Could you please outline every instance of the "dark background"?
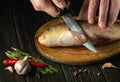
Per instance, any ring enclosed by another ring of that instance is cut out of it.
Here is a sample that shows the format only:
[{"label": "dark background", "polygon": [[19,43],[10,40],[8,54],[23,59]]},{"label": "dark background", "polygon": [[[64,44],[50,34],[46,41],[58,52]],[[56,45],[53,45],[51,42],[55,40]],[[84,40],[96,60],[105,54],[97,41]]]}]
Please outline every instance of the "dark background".
[{"label": "dark background", "polygon": [[[0,82],[42,82],[120,82],[120,69],[107,69],[105,70],[101,68],[101,67],[104,62],[85,66],[78,66],[66,65],[58,63],[53,62],[48,60],[40,55],[37,50],[34,43],[34,37],[36,32],[40,26],[51,20],[55,19],[43,12],[36,12],[33,8],[29,0],[0,0],[0,42]],[[5,52],[6,51],[11,49],[11,47],[15,47],[31,54],[36,57],[38,57],[38,56],[47,63],[52,65],[57,68],[58,68],[59,72],[58,73],[54,75],[50,75],[44,76],[40,79],[36,79],[35,77],[29,76],[19,76],[15,73],[13,73],[13,74],[9,72],[4,70],[5,65],[3,65],[3,60],[8,57],[6,57]],[[70,10],[71,12],[74,16],[78,15],[80,7],[82,7],[79,5],[83,3],[82,2],[81,0],[71,0]],[[71,69],[89,69],[95,72],[92,74],[85,73],[81,73],[75,77],[71,71]],[[120,67],[120,59],[119,55],[117,56],[112,58],[107,61],[111,62],[118,67]],[[97,73],[100,73],[100,76],[97,75]]]}]

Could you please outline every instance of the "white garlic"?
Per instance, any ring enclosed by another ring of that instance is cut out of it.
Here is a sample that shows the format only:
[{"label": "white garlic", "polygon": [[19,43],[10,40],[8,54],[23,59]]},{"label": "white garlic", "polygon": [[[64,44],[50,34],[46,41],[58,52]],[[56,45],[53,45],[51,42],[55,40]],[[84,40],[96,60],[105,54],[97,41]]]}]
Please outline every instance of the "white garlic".
[{"label": "white garlic", "polygon": [[5,68],[5,70],[9,70],[12,74],[14,72],[14,68],[11,66],[9,66]]},{"label": "white garlic", "polygon": [[27,56],[22,60],[20,60],[15,63],[14,68],[16,70],[17,74],[22,75],[28,74],[30,72],[31,68],[30,64],[28,63]]},{"label": "white garlic", "polygon": [[103,70],[105,68],[118,68],[118,67],[109,62],[107,62],[103,64],[102,66]]}]

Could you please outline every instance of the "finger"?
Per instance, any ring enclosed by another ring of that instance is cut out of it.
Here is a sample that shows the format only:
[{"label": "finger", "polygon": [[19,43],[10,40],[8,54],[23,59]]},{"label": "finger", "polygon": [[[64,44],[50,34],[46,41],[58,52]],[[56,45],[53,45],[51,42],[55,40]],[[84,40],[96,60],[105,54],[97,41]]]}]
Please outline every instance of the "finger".
[{"label": "finger", "polygon": [[30,0],[33,6],[36,11],[43,11],[54,17],[58,16],[59,13],[58,13],[50,0]]},{"label": "finger", "polygon": [[45,7],[43,11],[47,13],[53,17],[57,17],[59,14],[59,13],[56,9],[52,3],[52,2],[47,6],[49,7]]},{"label": "finger", "polygon": [[44,2],[46,1],[44,0],[39,1],[41,0],[30,0],[33,6],[36,11],[40,11],[44,9],[46,6],[47,5],[48,5],[52,2],[48,1]]},{"label": "finger", "polygon": [[66,7],[66,4],[64,0],[52,0],[55,5],[60,8],[63,9]]},{"label": "finger", "polygon": [[53,17],[57,17],[59,14],[59,13],[52,4],[49,8],[47,8],[44,10],[43,11],[47,13]]},{"label": "finger", "polygon": [[109,0],[101,0],[100,3],[99,14],[98,25],[102,28],[106,26],[107,15],[108,13],[109,4]]},{"label": "finger", "polygon": [[68,9],[70,5],[70,1],[66,1],[66,8]]},{"label": "finger", "polygon": [[89,4],[88,13],[88,22],[91,24],[93,24],[95,20],[96,16],[97,9],[99,4],[99,0],[90,0]]},{"label": "finger", "polygon": [[79,13],[79,17],[78,15],[77,20],[86,20],[88,15],[88,10],[89,0],[84,0],[83,4]]},{"label": "finger", "polygon": [[117,17],[119,13],[120,8],[119,4],[112,0],[111,0],[109,13],[108,16],[107,22],[107,26],[113,26],[111,25],[115,23],[114,22],[117,20]]}]

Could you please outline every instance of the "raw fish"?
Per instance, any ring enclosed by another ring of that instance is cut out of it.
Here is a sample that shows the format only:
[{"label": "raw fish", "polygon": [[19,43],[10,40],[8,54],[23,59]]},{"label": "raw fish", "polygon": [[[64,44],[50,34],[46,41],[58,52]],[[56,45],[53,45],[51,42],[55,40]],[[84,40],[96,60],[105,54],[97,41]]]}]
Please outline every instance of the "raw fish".
[{"label": "raw fish", "polygon": [[[87,41],[87,37],[84,35],[78,32],[72,31],[69,29],[65,23],[61,23],[57,25],[56,25],[52,27],[51,27],[44,32],[39,36],[38,41],[39,43],[49,47],[61,46],[65,47],[72,46],[79,46],[83,44],[83,43]],[[87,23],[87,21],[78,21],[81,26],[90,40],[94,43],[92,44],[100,44],[98,43],[102,44],[117,40],[119,40],[120,38],[120,23],[118,22],[116,22],[113,26],[109,27],[101,28],[98,27],[97,22],[96,24],[92,24],[92,25]]]}]

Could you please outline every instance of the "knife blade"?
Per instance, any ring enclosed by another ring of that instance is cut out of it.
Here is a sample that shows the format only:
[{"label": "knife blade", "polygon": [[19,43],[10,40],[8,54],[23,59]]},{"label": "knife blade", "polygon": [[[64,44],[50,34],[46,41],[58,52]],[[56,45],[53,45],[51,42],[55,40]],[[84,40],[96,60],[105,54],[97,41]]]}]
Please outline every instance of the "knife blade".
[{"label": "knife blade", "polygon": [[[85,35],[87,34],[85,32],[82,28],[75,20],[71,14],[72,13],[68,13],[70,12],[65,8],[63,10],[59,8],[56,6],[55,6],[57,10],[60,14],[58,15],[62,17],[64,21],[70,29],[72,31],[80,32],[81,33]],[[87,37],[87,41],[86,42],[82,44],[84,46],[90,50],[96,53],[97,53],[97,51],[93,44],[92,43],[87,36],[85,37]]]},{"label": "knife blade", "polygon": [[[74,20],[73,16],[69,13],[65,14],[61,15],[61,16],[67,25],[70,29],[70,30],[82,33],[82,34],[86,35],[86,34],[79,24]],[[83,44],[81,45],[83,45],[90,50],[96,53],[97,53],[97,51],[95,47],[94,47],[92,43],[88,38],[87,36],[87,41]]]}]

